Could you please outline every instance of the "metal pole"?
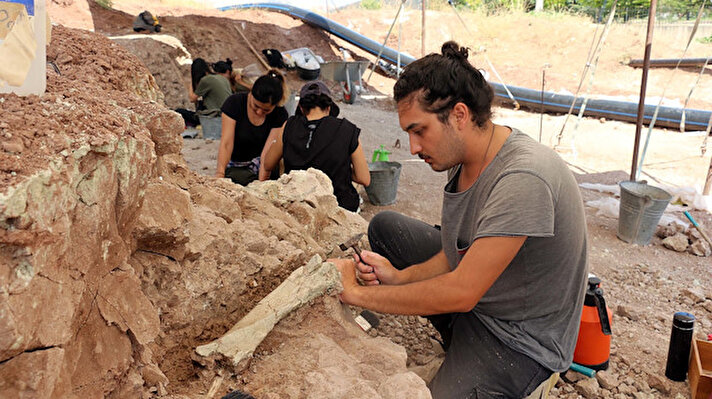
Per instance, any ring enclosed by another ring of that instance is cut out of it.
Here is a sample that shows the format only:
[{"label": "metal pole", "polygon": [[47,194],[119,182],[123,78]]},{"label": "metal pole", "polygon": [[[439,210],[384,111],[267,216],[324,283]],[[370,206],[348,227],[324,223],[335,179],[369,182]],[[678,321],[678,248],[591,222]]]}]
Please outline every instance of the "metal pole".
[{"label": "metal pole", "polygon": [[637,167],[641,134],[644,115],[645,101],[646,91],[648,72],[650,64],[650,57],[652,46],[653,31],[654,31],[655,16],[657,0],[651,0],[650,7],[647,29],[646,43],[645,48],[639,103],[636,124],[635,138],[631,171],[630,180],[634,182],[637,172]]},{"label": "metal pole", "polygon": [[405,0],[401,0],[401,2],[396,15],[381,46],[381,48],[379,52],[376,60],[373,64],[371,71],[366,79],[367,82],[370,82],[370,79],[377,66],[383,52],[385,48],[385,45],[399,16],[402,9],[404,5]]},{"label": "metal pole", "polygon": [[421,0],[422,8],[422,16],[421,21],[422,19],[421,34],[421,57],[424,57],[426,54],[426,46],[425,42],[426,38],[426,0]]},{"label": "metal pole", "polygon": [[398,35],[398,46],[397,65],[396,74],[398,79],[400,77],[401,61],[401,48],[402,26],[402,18],[399,14],[398,21],[399,26]]}]

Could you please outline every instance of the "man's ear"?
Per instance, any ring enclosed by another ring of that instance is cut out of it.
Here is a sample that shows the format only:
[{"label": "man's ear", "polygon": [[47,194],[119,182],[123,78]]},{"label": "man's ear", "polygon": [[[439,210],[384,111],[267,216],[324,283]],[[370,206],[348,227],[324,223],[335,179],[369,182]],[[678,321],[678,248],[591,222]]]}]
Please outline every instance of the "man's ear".
[{"label": "man's ear", "polygon": [[469,122],[471,121],[471,117],[469,108],[462,102],[459,102],[454,105],[452,110],[450,114],[454,119],[454,121],[459,129],[464,130]]}]

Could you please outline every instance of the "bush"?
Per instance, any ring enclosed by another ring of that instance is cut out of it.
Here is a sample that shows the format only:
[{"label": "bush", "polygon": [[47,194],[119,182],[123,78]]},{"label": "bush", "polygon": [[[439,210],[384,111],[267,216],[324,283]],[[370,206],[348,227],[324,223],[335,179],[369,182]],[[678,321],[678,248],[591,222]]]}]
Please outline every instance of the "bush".
[{"label": "bush", "polygon": [[380,9],[382,5],[380,0],[361,0],[360,6],[365,9],[372,10],[376,10]]},{"label": "bush", "polygon": [[111,9],[112,7],[112,0],[96,0],[96,3],[102,7],[106,9]]}]

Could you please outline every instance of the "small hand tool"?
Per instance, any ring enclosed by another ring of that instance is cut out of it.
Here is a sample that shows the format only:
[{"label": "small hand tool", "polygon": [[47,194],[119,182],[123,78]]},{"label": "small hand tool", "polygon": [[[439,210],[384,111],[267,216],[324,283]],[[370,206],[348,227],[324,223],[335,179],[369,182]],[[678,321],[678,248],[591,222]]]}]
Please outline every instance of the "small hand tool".
[{"label": "small hand tool", "polygon": [[699,231],[701,236],[707,241],[710,246],[712,246],[712,241],[708,235],[706,233],[696,221],[688,211],[684,211],[685,216],[688,218],[695,228]]},{"label": "small hand tool", "polygon": [[339,245],[339,248],[343,251],[347,251],[349,247],[352,248],[358,257],[361,263],[367,264],[363,259],[361,255],[361,251],[358,245],[359,241],[363,237],[364,233],[359,233],[349,239],[345,242]]},{"label": "small hand tool", "polygon": [[358,244],[364,233],[359,233],[349,239],[345,242],[339,245],[339,248],[343,251],[347,251],[349,247],[352,248],[359,258],[362,263],[365,263],[361,256],[361,251]]}]

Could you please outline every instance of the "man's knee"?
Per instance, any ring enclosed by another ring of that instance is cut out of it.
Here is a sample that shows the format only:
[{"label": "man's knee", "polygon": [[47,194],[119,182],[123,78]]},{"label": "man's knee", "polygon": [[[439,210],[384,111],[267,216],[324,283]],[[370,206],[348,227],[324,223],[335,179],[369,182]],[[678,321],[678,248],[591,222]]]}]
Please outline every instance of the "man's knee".
[{"label": "man's knee", "polygon": [[382,211],[377,214],[373,217],[369,223],[368,230],[368,234],[369,238],[372,236],[378,236],[383,233],[384,230],[393,225],[393,220],[401,214],[393,211]]}]

